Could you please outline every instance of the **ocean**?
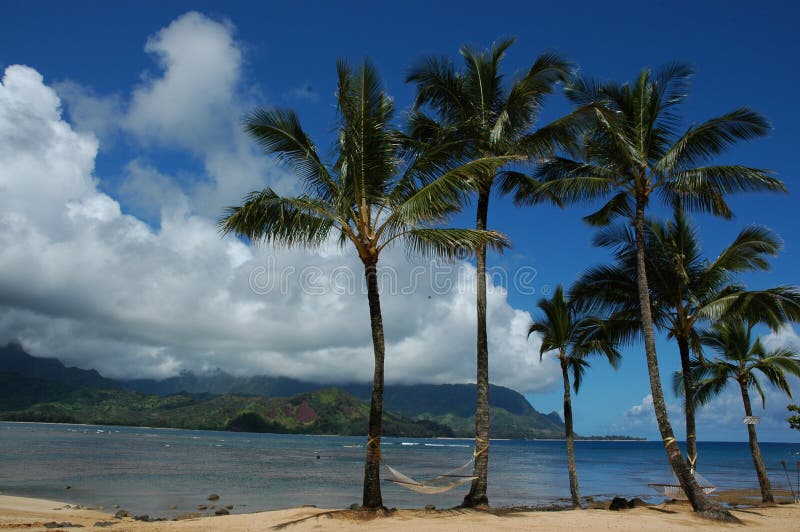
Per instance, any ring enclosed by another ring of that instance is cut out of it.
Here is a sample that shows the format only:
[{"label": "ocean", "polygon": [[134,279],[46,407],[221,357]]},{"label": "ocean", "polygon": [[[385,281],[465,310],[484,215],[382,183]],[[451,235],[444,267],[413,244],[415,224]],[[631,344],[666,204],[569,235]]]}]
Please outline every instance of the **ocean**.
[{"label": "ocean", "polygon": [[[234,512],[250,512],[308,505],[339,509],[360,502],[364,455],[364,437],[259,434],[146,428],[0,422],[0,494],[45,498],[112,510],[117,505],[135,514],[169,517],[195,510],[199,504],[234,505]],[[562,503],[569,497],[564,441],[493,440],[491,445],[489,495],[492,506],[532,506]],[[647,483],[668,482],[671,476],[661,442],[652,441],[578,441],[576,451],[581,494],[600,499],[640,497],[653,503],[663,500]],[[462,439],[383,438],[382,454],[387,464],[418,480],[428,479],[463,465],[472,457],[472,440]],[[699,442],[699,472],[721,490],[758,487],[747,442]],[[386,507],[420,507],[430,504],[443,508],[459,505],[469,485],[438,495],[422,495],[385,481],[381,487]],[[780,461],[787,461],[795,484],[796,464],[800,459],[798,443],[764,443],[760,445],[774,488],[789,489]],[[220,500],[212,503],[206,500],[209,494],[219,494]]]}]

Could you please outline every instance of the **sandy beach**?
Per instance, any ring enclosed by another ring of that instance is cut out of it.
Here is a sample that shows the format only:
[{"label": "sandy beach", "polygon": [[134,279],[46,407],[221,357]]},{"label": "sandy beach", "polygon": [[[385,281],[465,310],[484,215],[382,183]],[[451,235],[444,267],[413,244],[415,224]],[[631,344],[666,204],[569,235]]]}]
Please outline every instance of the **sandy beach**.
[{"label": "sandy beach", "polygon": [[422,531],[433,530],[442,531],[517,530],[537,529],[542,530],[628,530],[651,531],[690,530],[705,531],[746,528],[750,530],[800,530],[800,504],[790,504],[733,510],[743,525],[721,524],[696,517],[686,503],[667,503],[617,512],[599,509],[559,511],[509,511],[491,512],[472,510],[399,510],[386,517],[366,519],[363,514],[347,510],[333,510],[305,507],[274,511],[223,516],[207,516],[177,521],[141,522],[129,518],[117,519],[111,514],[94,510],[76,509],[62,502],[0,495],[0,530],[7,531],[75,530],[74,526],[120,531],[205,531],[214,530],[239,532],[271,530],[371,530],[385,531],[406,530]]}]

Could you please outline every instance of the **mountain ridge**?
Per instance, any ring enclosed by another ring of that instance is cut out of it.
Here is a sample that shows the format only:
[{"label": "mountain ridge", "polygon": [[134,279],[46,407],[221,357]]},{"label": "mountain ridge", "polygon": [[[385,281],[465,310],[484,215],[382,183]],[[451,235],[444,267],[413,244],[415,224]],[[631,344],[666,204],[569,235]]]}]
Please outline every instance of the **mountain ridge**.
[{"label": "mountain ridge", "polygon": [[[311,394],[334,387],[285,377],[258,376],[237,377],[221,371],[208,375],[186,373],[159,381],[148,379],[121,381],[106,378],[95,370],[85,370],[66,366],[58,360],[33,357],[25,352],[19,344],[10,344],[0,349],[0,372],[6,372],[6,381],[14,381],[7,374],[18,374],[29,381],[27,386],[41,391],[43,400],[66,407],[58,398],[70,391],[69,387],[118,392],[113,408],[121,412],[125,408],[118,403],[126,397],[132,402],[143,401],[139,396],[125,396],[125,391],[145,396],[157,396],[165,399],[173,396],[194,397],[191,408],[200,408],[199,396],[207,396],[209,403],[204,408],[216,408],[215,398],[220,396],[237,397],[231,402],[237,405],[247,405],[247,398],[282,399],[290,401],[303,394]],[[384,406],[386,411],[401,418],[446,432],[438,435],[469,437],[474,433],[475,384],[419,384],[415,385],[389,385],[385,387]],[[492,432],[497,437],[520,438],[563,438],[563,423],[557,413],[544,414],[538,411],[519,393],[509,388],[491,384],[490,395],[493,415]],[[345,394],[363,403],[370,401],[371,387],[367,384],[354,383],[334,386]],[[78,401],[83,417],[92,409],[86,401],[93,396],[99,400],[101,396],[88,393]],[[151,399],[147,404],[160,408],[159,399]],[[63,388],[48,387],[41,382],[55,382]],[[194,414],[181,412],[179,417],[186,415],[191,418]],[[257,426],[259,420],[251,419]],[[0,405],[5,404],[0,396]]]}]

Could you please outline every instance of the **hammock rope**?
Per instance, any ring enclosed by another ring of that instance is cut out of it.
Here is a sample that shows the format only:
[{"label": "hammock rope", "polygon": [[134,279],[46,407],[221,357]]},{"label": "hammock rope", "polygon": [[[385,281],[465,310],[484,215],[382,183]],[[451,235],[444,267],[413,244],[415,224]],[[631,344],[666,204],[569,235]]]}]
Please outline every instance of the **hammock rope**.
[{"label": "hammock rope", "polygon": [[[477,458],[481,454],[488,451],[489,447],[487,440],[481,438],[477,436],[475,437],[476,443],[476,448],[473,453],[473,460]],[[483,444],[479,451],[478,449],[479,444]]]}]

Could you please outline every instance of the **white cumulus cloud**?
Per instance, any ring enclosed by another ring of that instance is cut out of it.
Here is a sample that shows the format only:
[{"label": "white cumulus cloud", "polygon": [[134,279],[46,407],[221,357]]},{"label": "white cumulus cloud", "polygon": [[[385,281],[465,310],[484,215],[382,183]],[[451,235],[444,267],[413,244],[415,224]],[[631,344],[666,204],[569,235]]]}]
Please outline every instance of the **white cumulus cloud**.
[{"label": "white cumulus cloud", "polygon": [[[363,270],[355,255],[332,245],[311,251],[248,246],[232,237],[220,238],[214,220],[194,209],[195,198],[180,191],[171,176],[137,159],[124,170],[136,178],[129,192],[158,207],[160,224],[157,228],[122,210],[118,200],[100,190],[93,166],[100,146],[94,133],[75,130],[62,116],[60,98],[35,70],[20,65],[6,68],[0,94],[0,341],[18,339],[33,355],[59,357],[68,363],[95,368],[112,377],[164,377],[182,370],[222,369],[237,374],[273,374],[328,382],[369,381],[372,370],[372,351],[366,298],[361,290]],[[383,258],[383,304],[387,341],[387,381],[392,382],[474,382],[475,334],[474,267],[462,262],[442,276],[452,284],[431,283],[431,265],[409,262],[401,249],[393,249]],[[489,296],[489,324],[493,381],[530,392],[549,386],[558,374],[554,363],[538,364],[538,341],[526,339],[529,313],[510,307],[504,289],[494,286]],[[151,41],[150,47],[159,51],[175,42],[167,33],[178,26],[175,22]],[[181,136],[181,126],[168,119],[162,134]],[[178,20],[195,27],[203,22],[193,15]],[[155,201],[159,190],[173,191]],[[179,60],[167,54],[166,64]]]}]

